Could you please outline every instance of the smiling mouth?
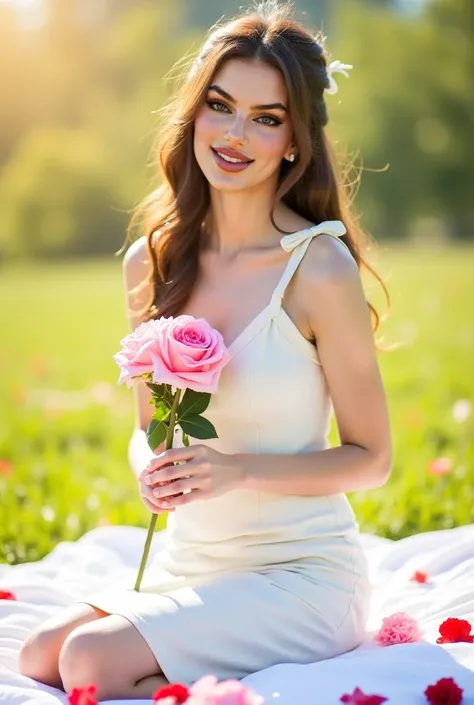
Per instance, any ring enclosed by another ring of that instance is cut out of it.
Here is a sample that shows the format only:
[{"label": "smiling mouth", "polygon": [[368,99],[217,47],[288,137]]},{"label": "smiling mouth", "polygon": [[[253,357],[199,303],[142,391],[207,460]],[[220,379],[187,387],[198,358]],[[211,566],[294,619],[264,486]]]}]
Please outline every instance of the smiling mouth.
[{"label": "smiling mouth", "polygon": [[230,157],[219,151],[211,147],[211,150],[218,156],[222,159],[230,164],[249,164],[255,161],[251,159],[247,160],[239,159],[231,157]]}]

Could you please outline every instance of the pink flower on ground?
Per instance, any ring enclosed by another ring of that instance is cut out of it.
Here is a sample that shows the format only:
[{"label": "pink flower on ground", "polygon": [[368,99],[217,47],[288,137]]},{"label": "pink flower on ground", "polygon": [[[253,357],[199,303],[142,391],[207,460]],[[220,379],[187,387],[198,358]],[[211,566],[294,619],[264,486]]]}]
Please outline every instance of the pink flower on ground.
[{"label": "pink flower on ground", "polygon": [[157,384],[167,384],[180,389],[188,388],[197,392],[216,393],[220,373],[230,357],[219,332],[211,327],[205,319],[184,315],[176,317],[162,318],[141,323],[135,331],[121,341],[122,350],[113,357],[121,369],[119,384],[125,381],[130,388],[132,377],[152,372],[153,382]]},{"label": "pink flower on ground", "polygon": [[352,694],[346,694],[341,697],[340,701],[349,705],[380,705],[389,699],[385,697],[378,695],[367,695],[361,690],[357,686]]},{"label": "pink flower on ground", "polygon": [[192,685],[189,691],[191,693],[185,705],[263,705],[264,701],[263,697],[255,693],[239,681],[232,679],[219,682],[215,676],[208,675],[203,677]]},{"label": "pink flower on ground", "polygon": [[429,471],[431,475],[437,476],[441,476],[446,474],[450,472],[452,468],[452,460],[447,457],[441,457],[433,460],[429,465]]},{"label": "pink flower on ground", "polygon": [[387,617],[382,620],[382,626],[373,639],[381,646],[388,646],[397,644],[417,642],[421,637],[417,621],[406,613],[400,612]]}]

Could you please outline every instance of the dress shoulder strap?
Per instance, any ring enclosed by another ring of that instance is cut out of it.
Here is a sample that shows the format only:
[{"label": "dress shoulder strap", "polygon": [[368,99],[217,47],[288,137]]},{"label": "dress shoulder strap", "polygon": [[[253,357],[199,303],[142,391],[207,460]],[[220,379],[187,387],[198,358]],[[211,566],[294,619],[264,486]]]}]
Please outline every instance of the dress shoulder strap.
[{"label": "dress shoulder strap", "polygon": [[[293,252],[280,280],[273,294],[273,298],[281,300],[288,284],[303,258],[310,243],[313,238],[323,234],[331,236],[338,239],[347,232],[345,227],[341,221],[325,221],[317,225],[292,233],[281,238],[280,243],[283,249]],[[350,251],[343,241],[339,240],[340,244]]]}]

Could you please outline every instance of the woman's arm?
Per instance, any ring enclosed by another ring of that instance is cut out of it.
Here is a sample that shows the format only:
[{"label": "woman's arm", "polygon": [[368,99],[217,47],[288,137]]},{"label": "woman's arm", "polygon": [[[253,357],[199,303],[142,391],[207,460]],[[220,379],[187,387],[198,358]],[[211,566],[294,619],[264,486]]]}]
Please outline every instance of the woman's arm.
[{"label": "woman's arm", "polygon": [[[132,331],[144,320],[136,313],[145,306],[149,295],[146,290],[137,290],[148,276],[150,267],[145,237],[141,237],[129,247],[124,256],[123,263],[123,276],[125,292],[127,318],[129,323],[130,330]],[[146,437],[146,429],[152,418],[153,408],[149,403],[152,394],[144,382],[138,381],[133,387],[135,414],[135,425],[128,448],[128,459],[132,470],[137,478],[155,454],[149,447]],[[165,448],[164,443],[155,452],[159,453]]]},{"label": "woman's arm", "polygon": [[311,453],[291,455],[263,455],[241,454],[235,458],[242,468],[242,486],[249,489],[297,495],[328,495],[381,486],[388,480],[391,470],[392,454],[390,429],[387,405],[377,362],[370,316],[357,266],[351,255],[331,238],[322,236],[312,241],[300,266],[297,285],[306,303],[308,321],[317,343],[319,358],[323,368],[332,400],[342,446]]}]

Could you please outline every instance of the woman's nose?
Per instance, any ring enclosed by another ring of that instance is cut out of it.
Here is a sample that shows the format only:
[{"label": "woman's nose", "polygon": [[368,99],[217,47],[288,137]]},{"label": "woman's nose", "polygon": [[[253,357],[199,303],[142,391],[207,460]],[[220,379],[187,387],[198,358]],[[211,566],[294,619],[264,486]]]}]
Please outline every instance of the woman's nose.
[{"label": "woman's nose", "polygon": [[241,144],[246,144],[247,140],[245,132],[245,120],[238,118],[236,118],[229,127],[225,137],[229,142],[235,142]]}]

